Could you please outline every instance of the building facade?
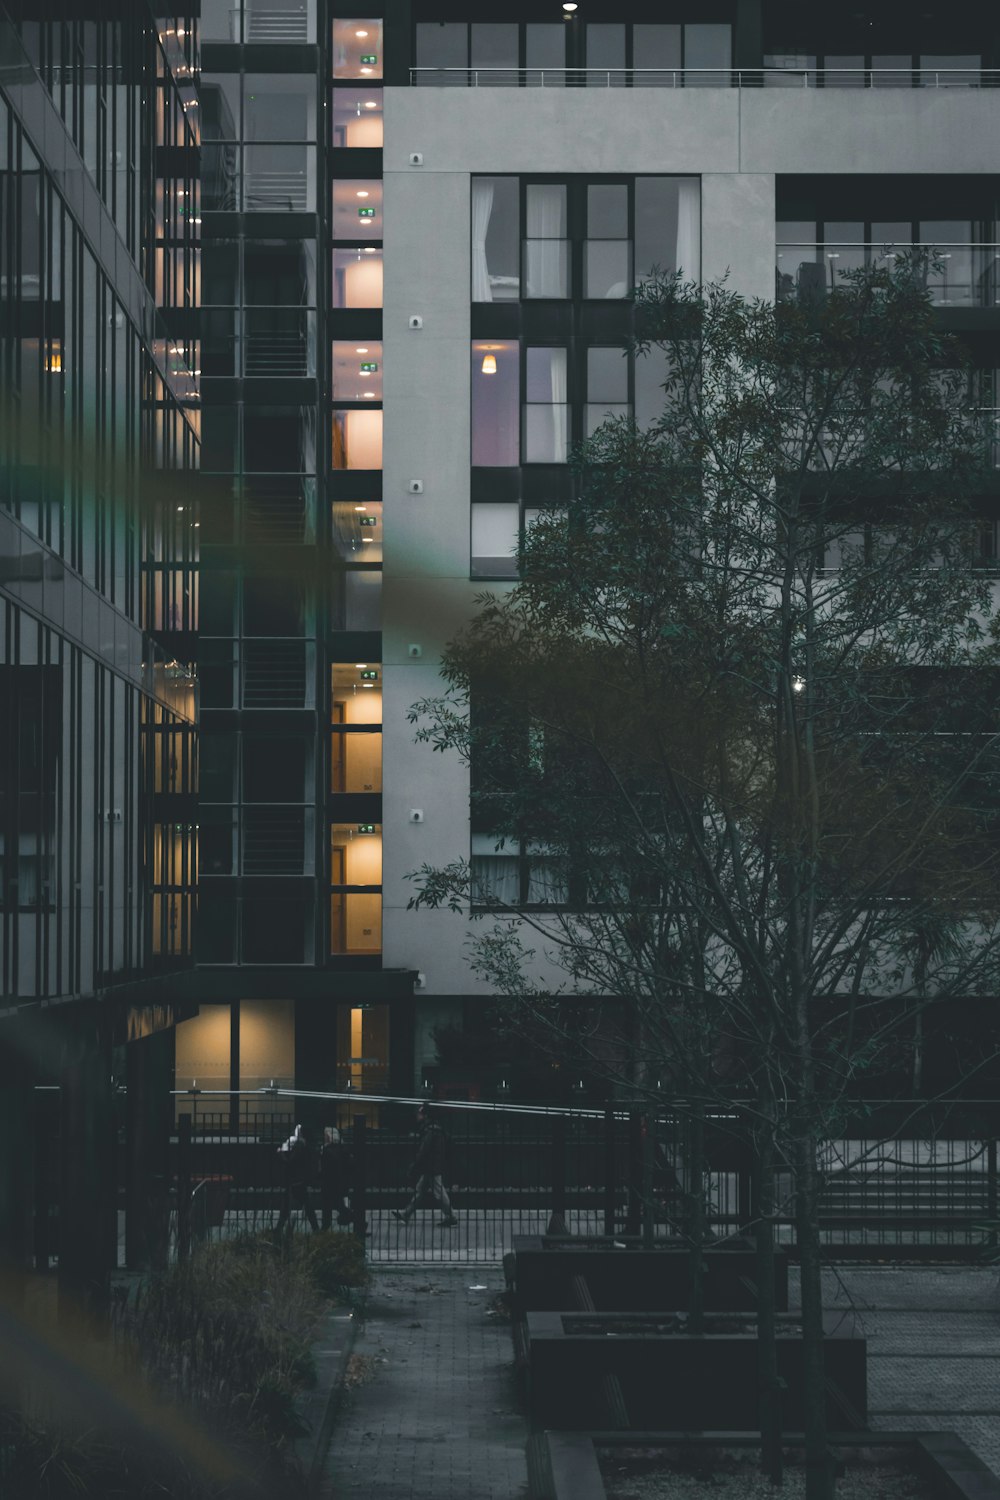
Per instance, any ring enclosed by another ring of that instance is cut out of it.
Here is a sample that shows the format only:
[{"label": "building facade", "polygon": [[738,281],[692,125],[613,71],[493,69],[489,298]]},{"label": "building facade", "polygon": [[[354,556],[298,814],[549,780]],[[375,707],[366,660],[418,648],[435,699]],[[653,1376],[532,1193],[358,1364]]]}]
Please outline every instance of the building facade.
[{"label": "building facade", "polygon": [[[468,769],[414,743],[411,705],[440,691],[440,655],[486,588],[509,587],[518,537],[539,511],[572,503],[571,447],[611,412],[651,421],[660,395],[652,369],[620,357],[632,331],[631,289],[655,267],[762,297],[795,296],[899,246],[934,245],[942,256],[932,291],[943,328],[962,333],[974,357],[977,404],[999,406],[998,173],[993,146],[1000,23],[972,4],[871,7],[832,17],[773,0],[721,0],[712,6],[523,5],[492,14],[458,0],[386,0],[356,15],[338,0],[202,0],[198,15],[165,18],[132,4],[52,4],[1,13],[3,339],[7,468],[0,512],[2,952],[11,1077],[60,1086],[78,1115],[96,1089],[110,1130],[113,1047],[128,1042],[130,1161],[140,1162],[168,1091],[261,1089],[413,1093],[437,1066],[436,1028],[472,1029],[487,999],[466,964],[464,918],[410,907],[415,869],[465,858],[515,900],[533,899],[531,858],[488,848],[471,818]],[[12,1152],[3,1192],[26,1202]]]},{"label": "building facade", "polygon": [[[99,1300],[116,1241],[114,1158],[116,1086],[129,1078],[130,1193],[156,1162],[149,1152],[170,1077],[172,1024],[187,1012],[196,867],[194,610],[197,586],[197,518],[187,507],[181,474],[197,465],[197,327],[198,156],[195,31],[181,22],[158,23],[145,7],[110,3],[89,9],[45,5],[0,13],[0,302],[2,306],[3,490],[0,507],[0,932],[4,1135],[0,1166],[4,1251],[48,1265],[47,1214],[34,1209],[60,1181],[61,1211],[77,1230],[61,1237],[60,1277],[74,1297]],[[160,1101],[144,1121],[144,1097]]]}]

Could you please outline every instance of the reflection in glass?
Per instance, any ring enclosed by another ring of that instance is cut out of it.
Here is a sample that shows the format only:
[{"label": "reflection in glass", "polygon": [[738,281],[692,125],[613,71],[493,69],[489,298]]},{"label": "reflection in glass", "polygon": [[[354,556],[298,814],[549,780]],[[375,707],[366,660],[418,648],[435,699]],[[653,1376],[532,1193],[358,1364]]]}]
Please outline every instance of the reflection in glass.
[{"label": "reflection in glass", "polygon": [[607,418],[629,416],[628,391],[628,363],[623,349],[612,347],[592,347],[587,350],[587,399],[585,417],[585,434],[589,439]]},{"label": "reflection in glass", "polygon": [[722,24],[709,24],[697,23],[684,26],[685,69],[712,70],[705,78],[699,79],[697,75],[686,74],[685,86],[695,86],[700,82],[710,86],[718,86],[721,81],[719,73],[731,69],[732,55],[731,26]]},{"label": "reflection in glass", "polygon": [[353,563],[380,563],[382,559],[382,502],[349,502],[334,502],[332,506],[332,536],[337,552],[345,561]]},{"label": "reflection in glass", "polygon": [[338,88],[333,91],[332,110],[333,146],[340,148],[381,148],[383,144],[383,104],[381,88],[370,87],[366,88]]},{"label": "reflection in glass", "polygon": [[[633,25],[633,56],[636,69],[643,70],[647,69],[676,70],[681,68],[681,27],[676,24],[640,24]],[[663,81],[653,77],[643,77],[641,72],[634,77],[634,85],[655,84]]]},{"label": "reflection in glass", "polygon": [[471,510],[471,576],[516,577],[519,522],[519,506],[515,503],[473,503]]},{"label": "reflection in glass", "polygon": [[519,387],[518,346],[516,342],[474,341],[471,347],[471,462],[474,467],[512,466],[519,464]]},{"label": "reflection in glass", "polygon": [[[518,25],[514,23],[472,23],[471,30],[470,63],[472,68],[486,70],[478,76],[478,86],[516,86],[518,81]],[[497,74],[491,70],[503,70]]]},{"label": "reflection in glass", "polygon": [[[625,27],[622,23],[602,24],[591,23],[586,26],[586,65],[588,69],[618,69],[618,76],[611,79],[613,85],[622,85],[625,81],[623,71],[625,67]],[[608,81],[606,76],[588,77],[588,83],[604,87]]]},{"label": "reflection in glass", "polygon": [[243,140],[247,142],[311,142],[316,140],[316,85],[312,75],[281,74],[245,74],[243,81]]},{"label": "reflection in glass", "polygon": [[255,144],[244,147],[244,209],[248,212],[310,212],[315,210],[314,180],[315,148],[311,145]]},{"label": "reflection in glass", "polygon": [[[527,69],[553,70],[551,77],[547,72],[544,81],[544,87],[563,86],[565,80],[562,72],[566,65],[566,43],[567,27],[563,22],[549,23],[528,23],[525,28],[525,59]],[[529,74],[526,79],[527,86],[536,86],[542,84],[542,78]]]},{"label": "reflection in glass", "polygon": [[625,298],[631,290],[631,248],[628,224],[628,189],[624,184],[590,185],[587,191],[587,241],[585,245],[585,298]]},{"label": "reflection in glass", "polygon": [[[441,22],[418,22],[416,26],[416,64],[418,68],[449,69],[465,70],[468,64],[468,25],[464,22],[453,23]],[[469,81],[467,73],[463,71],[452,74],[431,74],[422,79],[418,76],[418,81],[440,86],[451,84],[465,87]]]},{"label": "reflection in glass", "polygon": [[334,248],[332,264],[333,275],[332,306],[340,308],[382,307],[383,298],[383,253],[380,247],[358,246],[351,248]]}]

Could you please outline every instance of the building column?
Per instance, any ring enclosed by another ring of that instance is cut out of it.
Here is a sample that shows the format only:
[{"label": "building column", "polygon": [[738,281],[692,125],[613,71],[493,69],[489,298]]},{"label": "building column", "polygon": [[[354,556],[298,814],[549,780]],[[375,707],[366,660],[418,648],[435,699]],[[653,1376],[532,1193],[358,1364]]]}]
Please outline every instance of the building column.
[{"label": "building column", "polygon": [[59,1314],[64,1321],[99,1320],[106,1316],[110,1295],[110,1275],[117,1262],[116,1150],[111,1083],[110,1028],[104,1019],[91,1014],[80,1022],[81,1029],[61,1074],[61,1186],[59,1210]]},{"label": "building column", "polygon": [[5,1023],[0,1042],[0,1269],[16,1276],[28,1270],[32,1263],[33,1235],[35,1150],[35,1098],[32,1070],[24,1051],[18,1044],[18,1022]]},{"label": "building column", "polygon": [[129,1269],[162,1268],[166,1263],[169,1220],[169,1140],[171,1117],[172,1032],[165,1031],[128,1043],[126,1050],[127,1071],[125,1260]]}]

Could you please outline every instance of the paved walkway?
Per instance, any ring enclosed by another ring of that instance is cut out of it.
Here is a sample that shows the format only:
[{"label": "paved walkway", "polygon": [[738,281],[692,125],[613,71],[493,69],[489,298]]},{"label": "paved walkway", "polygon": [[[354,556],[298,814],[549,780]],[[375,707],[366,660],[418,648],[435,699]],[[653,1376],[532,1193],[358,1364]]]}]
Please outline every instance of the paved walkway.
[{"label": "paved walkway", "polygon": [[869,1424],[876,1430],[952,1430],[962,1437],[999,1476],[1000,1472],[1000,1298],[997,1271],[972,1267],[842,1267],[828,1273],[826,1303],[829,1308],[852,1306],[868,1339]]},{"label": "paved walkway", "polygon": [[381,1269],[348,1372],[348,1389],[336,1420],[318,1494],[326,1500],[472,1500],[523,1500],[527,1496],[526,1423],[517,1408],[509,1324],[489,1315],[489,1306],[505,1285],[499,1266],[436,1266],[398,1270]]},{"label": "paved walkway", "polygon": [[[337,1418],[319,1492],[323,1500],[471,1500],[524,1500],[527,1494],[526,1425],[517,1407],[508,1324],[488,1312],[503,1283],[500,1267],[437,1265],[379,1270],[368,1317],[356,1344],[348,1391]],[[1000,1475],[1000,1301],[996,1271],[970,1267],[843,1267],[827,1272],[826,1304],[852,1311],[869,1341],[869,1408],[872,1428],[884,1430],[953,1429]],[[792,1304],[797,1300],[797,1269],[791,1275]]]}]

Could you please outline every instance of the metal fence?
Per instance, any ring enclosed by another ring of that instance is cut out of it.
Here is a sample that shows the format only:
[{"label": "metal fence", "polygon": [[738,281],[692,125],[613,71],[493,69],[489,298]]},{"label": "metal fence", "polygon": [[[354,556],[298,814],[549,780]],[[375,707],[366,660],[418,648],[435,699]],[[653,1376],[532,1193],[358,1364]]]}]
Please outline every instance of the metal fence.
[{"label": "metal fence", "polygon": [[[288,1155],[279,1149],[299,1121],[306,1121],[316,1151],[305,1199],[323,1225],[343,1224],[364,1236],[372,1262],[496,1262],[511,1248],[513,1236],[561,1230],[578,1235],[652,1233],[657,1240],[685,1238],[697,1200],[711,1234],[724,1237],[748,1231],[755,1219],[756,1199],[752,1162],[736,1116],[712,1115],[704,1123],[704,1169],[696,1174],[691,1167],[688,1114],[682,1107],[647,1116],[636,1111],[444,1104],[434,1106],[448,1139],[442,1175],[451,1213],[427,1196],[414,1204],[415,1110],[421,1101],[344,1094],[319,1096],[274,1089],[240,1095],[191,1091],[174,1096],[175,1128],[170,1141],[167,1176],[158,1186],[163,1236],[171,1254],[183,1256],[196,1239],[275,1230],[288,1189]],[[990,1100],[951,1108],[871,1105],[818,1153],[823,1182],[820,1238],[831,1258],[983,1260],[998,1248],[998,1150],[1000,1106]],[[58,1254],[59,1116],[57,1090],[40,1091],[36,1123],[36,1264],[47,1267]],[[776,1235],[794,1256],[796,1247],[794,1186],[791,1172],[778,1170]],[[336,1183],[318,1150],[327,1124],[341,1131],[346,1150],[345,1184]],[[131,1208],[126,1199],[124,1134],[120,1134],[117,1163],[120,1227]],[[303,1206],[290,1202],[292,1227],[304,1224]]]},{"label": "metal fence", "polygon": [[422,66],[410,68],[410,85],[444,87],[510,87],[699,88],[784,88],[817,89],[955,88],[980,89],[1000,86],[1000,70],[977,68],[859,68],[773,67],[742,69],[725,68],[477,67]]}]

